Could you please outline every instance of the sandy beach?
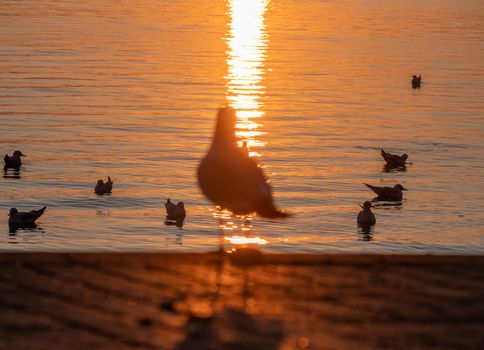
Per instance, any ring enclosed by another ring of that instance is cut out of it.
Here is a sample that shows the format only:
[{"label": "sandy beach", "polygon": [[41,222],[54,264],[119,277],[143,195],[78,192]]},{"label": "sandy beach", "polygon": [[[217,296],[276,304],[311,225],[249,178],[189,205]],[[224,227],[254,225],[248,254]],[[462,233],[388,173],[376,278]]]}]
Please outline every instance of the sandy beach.
[{"label": "sandy beach", "polygon": [[87,254],[47,253],[0,254],[0,349],[6,349],[329,349],[475,349],[484,348],[484,256],[340,255],[313,255],[263,254],[252,250],[242,250],[236,254],[91,253]]}]

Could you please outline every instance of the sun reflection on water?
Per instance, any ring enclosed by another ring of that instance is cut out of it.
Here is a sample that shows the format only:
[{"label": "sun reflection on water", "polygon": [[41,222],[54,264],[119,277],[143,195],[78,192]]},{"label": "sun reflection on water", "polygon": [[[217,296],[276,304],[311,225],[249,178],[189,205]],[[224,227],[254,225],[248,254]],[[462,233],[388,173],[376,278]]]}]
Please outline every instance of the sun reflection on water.
[{"label": "sun reflection on water", "polygon": [[265,29],[264,18],[269,2],[268,0],[230,0],[227,2],[229,9],[230,21],[229,30],[226,36],[228,73],[226,77],[227,81],[226,85],[227,89],[226,96],[227,101],[237,112],[237,135],[241,143],[246,141],[250,156],[257,156],[261,154],[254,149],[265,146],[258,136],[262,135],[260,119],[265,113],[261,110],[262,104],[261,99],[265,92],[265,88],[263,84],[264,66],[268,37]]},{"label": "sun reflection on water", "polygon": [[[229,29],[225,37],[227,48],[226,52],[228,71],[226,77],[226,96],[227,104],[233,107],[236,111],[237,118],[236,133],[240,146],[247,147],[249,156],[254,157],[260,156],[260,152],[256,151],[265,145],[259,138],[264,133],[260,130],[262,126],[260,119],[264,116],[261,100],[265,92],[265,88],[263,84],[264,66],[266,55],[266,49],[268,37],[265,30],[264,18],[269,2],[268,0],[228,0],[227,3],[230,20]],[[212,213],[217,220],[221,239],[220,243],[222,250],[226,243],[230,245],[227,251],[233,251],[241,247],[256,246],[268,244],[267,240],[252,234],[252,220],[255,215],[235,216],[228,211],[217,209]]]}]

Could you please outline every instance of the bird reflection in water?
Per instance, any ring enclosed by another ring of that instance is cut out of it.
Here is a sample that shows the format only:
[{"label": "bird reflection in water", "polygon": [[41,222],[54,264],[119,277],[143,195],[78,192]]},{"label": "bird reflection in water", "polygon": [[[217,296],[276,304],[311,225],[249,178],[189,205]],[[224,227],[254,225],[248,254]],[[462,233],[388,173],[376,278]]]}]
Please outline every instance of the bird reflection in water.
[{"label": "bird reflection in water", "polygon": [[[42,228],[42,227],[35,223],[32,224],[19,226],[11,225],[9,225],[9,239],[13,239],[16,240],[17,236],[17,234],[25,232],[26,233],[45,233],[45,229]],[[16,241],[14,242],[9,241],[9,243],[17,243]]]},{"label": "bird reflection in water", "polygon": [[405,172],[407,171],[407,167],[406,166],[400,167],[394,167],[390,165],[386,164],[383,167],[382,172],[386,173],[390,173]]},{"label": "bird reflection in water", "polygon": [[358,225],[357,227],[358,239],[362,241],[372,241],[374,238],[374,225]]},{"label": "bird reflection in water", "polygon": [[19,171],[15,171],[9,172],[6,170],[5,169],[3,176],[3,178],[8,179],[21,179],[21,176]]},{"label": "bird reflection in water", "polygon": [[258,249],[259,246],[267,244],[268,241],[252,233],[253,226],[252,221],[256,214],[244,215],[245,216],[234,215],[228,211],[217,208],[213,210],[213,216],[218,220],[219,238],[219,246],[220,250],[229,253],[235,252],[239,249],[244,248]]}]

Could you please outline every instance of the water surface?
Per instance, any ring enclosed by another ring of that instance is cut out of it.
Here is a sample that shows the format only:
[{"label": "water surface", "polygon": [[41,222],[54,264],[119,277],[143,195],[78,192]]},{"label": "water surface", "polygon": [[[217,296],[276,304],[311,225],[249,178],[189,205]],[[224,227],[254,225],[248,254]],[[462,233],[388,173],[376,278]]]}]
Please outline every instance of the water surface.
[{"label": "water surface", "polygon": [[[247,142],[251,153],[264,167],[273,184],[277,203],[295,215],[286,221],[225,219],[224,236],[246,235],[268,241],[260,247],[267,251],[423,253],[483,253],[484,161],[483,135],[484,87],[484,4],[480,1],[340,1],[238,0],[113,2],[0,1],[0,151],[9,154],[18,148],[27,155],[19,178],[0,178],[0,249],[4,251],[36,250],[54,251],[131,250],[201,251],[214,250],[220,242],[217,216],[198,190],[195,175],[198,162],[209,146],[217,106],[230,104],[238,109],[238,136]],[[399,182],[409,190],[402,206],[377,207],[377,225],[370,235],[359,234],[355,224],[358,204],[374,196],[362,183],[392,186]],[[36,229],[8,232],[8,208],[30,210],[45,205],[49,207]],[[163,200],[184,200],[189,214],[182,229],[164,224]],[[408,153],[411,164],[405,172],[385,173],[379,152],[382,147],[394,153]],[[115,190],[111,196],[97,196],[92,192],[97,179],[112,176]],[[411,74],[423,74],[422,89],[411,89]]]}]

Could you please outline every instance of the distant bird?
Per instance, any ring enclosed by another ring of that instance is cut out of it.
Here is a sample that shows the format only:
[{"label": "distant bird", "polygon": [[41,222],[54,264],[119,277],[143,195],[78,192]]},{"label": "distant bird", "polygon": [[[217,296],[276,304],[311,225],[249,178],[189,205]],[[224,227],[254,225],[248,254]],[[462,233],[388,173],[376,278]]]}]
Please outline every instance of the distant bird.
[{"label": "distant bird", "polygon": [[208,152],[201,162],[198,169],[198,180],[201,190],[206,197],[215,204],[237,215],[244,215],[255,212],[264,217],[271,218],[279,218],[289,216],[286,212],[277,209],[274,204],[271,187],[265,177],[262,169],[254,159],[250,158],[244,150],[237,146],[235,131],[236,117],[234,109],[230,107],[219,108],[213,140]]},{"label": "distant bird", "polygon": [[112,191],[113,182],[109,176],[108,175],[108,180],[105,184],[104,181],[101,179],[99,179],[94,189],[94,192],[99,195],[108,194],[106,193],[111,193]]},{"label": "distant bird", "polygon": [[166,202],[167,203],[164,203],[166,210],[167,215],[167,220],[177,221],[182,221],[185,219],[186,215],[186,211],[183,202],[178,202],[178,204],[174,204],[169,197]]},{"label": "distant bird", "polygon": [[25,156],[21,151],[18,150],[14,151],[14,152],[12,156],[5,155],[4,160],[4,171],[7,171],[7,169],[11,168],[18,172],[19,171],[22,164],[21,157],[24,156],[25,158],[26,154]]},{"label": "distant bird", "polygon": [[382,201],[401,201],[403,196],[403,195],[402,191],[407,190],[402,185],[398,184],[393,187],[379,187],[370,185],[365,183],[364,185],[365,185],[377,194],[379,196],[375,199]]},{"label": "distant bird", "polygon": [[9,221],[9,226],[14,227],[26,227],[34,225],[36,220],[45,212],[46,206],[38,210],[33,210],[29,212],[20,212],[15,208],[11,208],[9,215],[10,216]]},{"label": "distant bird", "polygon": [[384,151],[385,150],[381,149],[381,154],[384,159],[386,162],[386,164],[389,168],[402,167],[402,168],[406,166],[406,160],[408,159],[408,155],[404,153],[401,156],[392,154]]},{"label": "distant bird", "polygon": [[420,88],[421,84],[421,75],[413,75],[412,78],[412,88],[417,89],[415,88]]},{"label": "distant bird", "polygon": [[365,201],[362,207],[363,210],[360,211],[357,216],[357,224],[362,226],[375,225],[376,223],[376,219],[374,214],[371,210],[372,206],[373,207],[370,201]]}]

